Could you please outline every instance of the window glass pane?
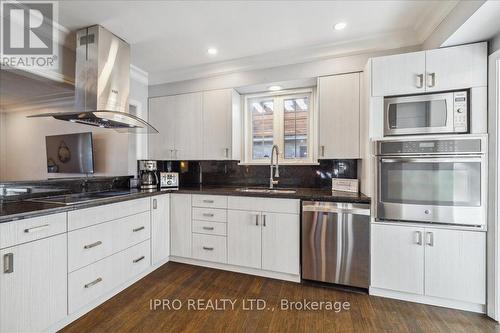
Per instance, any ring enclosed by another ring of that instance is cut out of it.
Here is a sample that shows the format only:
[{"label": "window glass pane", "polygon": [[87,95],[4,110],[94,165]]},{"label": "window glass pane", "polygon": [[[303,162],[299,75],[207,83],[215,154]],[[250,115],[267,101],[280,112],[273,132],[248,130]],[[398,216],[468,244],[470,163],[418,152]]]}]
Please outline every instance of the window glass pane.
[{"label": "window glass pane", "polygon": [[272,99],[267,100],[249,99],[249,106],[251,111],[252,123],[252,158],[255,160],[262,159],[266,159],[270,157],[271,151],[273,144],[273,116],[274,114],[273,110],[274,104]]},{"label": "window glass pane", "polygon": [[308,154],[308,122],[309,98],[304,96],[304,97],[285,99],[283,103],[284,111],[284,153],[285,159],[296,159],[307,158]]}]

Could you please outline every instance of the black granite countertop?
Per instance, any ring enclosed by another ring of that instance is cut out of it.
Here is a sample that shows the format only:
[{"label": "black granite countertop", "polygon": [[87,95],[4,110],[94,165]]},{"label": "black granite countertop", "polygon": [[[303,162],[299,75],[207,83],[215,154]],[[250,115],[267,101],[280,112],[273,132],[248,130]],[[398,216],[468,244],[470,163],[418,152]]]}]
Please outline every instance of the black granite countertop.
[{"label": "black granite countertop", "polygon": [[295,193],[265,193],[245,192],[237,191],[236,187],[213,186],[207,187],[198,186],[200,187],[182,187],[177,190],[164,190],[142,191],[134,189],[129,189],[129,194],[102,199],[98,199],[70,205],[62,205],[50,203],[45,203],[29,201],[8,201],[0,203],[0,223],[2,223],[16,220],[86,208],[118,202],[169,193],[201,194],[247,196],[256,197],[283,198],[317,201],[351,202],[354,203],[370,203],[370,198],[360,193],[334,192],[328,189],[314,188],[297,188]]}]

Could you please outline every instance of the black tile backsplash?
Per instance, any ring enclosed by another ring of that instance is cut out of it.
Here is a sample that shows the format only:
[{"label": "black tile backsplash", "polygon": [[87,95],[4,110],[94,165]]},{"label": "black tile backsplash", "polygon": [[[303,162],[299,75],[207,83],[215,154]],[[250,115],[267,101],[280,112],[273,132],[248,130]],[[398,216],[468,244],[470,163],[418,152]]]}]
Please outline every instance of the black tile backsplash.
[{"label": "black tile backsplash", "polygon": [[[206,186],[214,186],[218,185],[233,186],[269,186],[270,169],[269,165],[238,165],[238,161],[158,161],[158,171],[165,171],[180,172],[180,186],[192,186],[202,184]],[[300,187],[331,188],[331,177],[350,178],[357,179],[357,160],[320,160],[319,165],[296,165],[292,166],[288,165],[283,165],[279,166],[280,175],[278,187]]]}]

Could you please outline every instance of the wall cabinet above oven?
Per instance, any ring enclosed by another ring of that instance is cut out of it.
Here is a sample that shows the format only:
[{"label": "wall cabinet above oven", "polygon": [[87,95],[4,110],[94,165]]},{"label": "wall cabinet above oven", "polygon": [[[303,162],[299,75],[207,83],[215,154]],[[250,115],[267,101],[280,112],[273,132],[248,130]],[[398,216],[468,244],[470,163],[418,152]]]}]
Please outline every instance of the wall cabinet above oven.
[{"label": "wall cabinet above oven", "polygon": [[388,96],[423,93],[428,92],[453,90],[487,86],[487,42],[410,53],[372,58],[372,96]]}]

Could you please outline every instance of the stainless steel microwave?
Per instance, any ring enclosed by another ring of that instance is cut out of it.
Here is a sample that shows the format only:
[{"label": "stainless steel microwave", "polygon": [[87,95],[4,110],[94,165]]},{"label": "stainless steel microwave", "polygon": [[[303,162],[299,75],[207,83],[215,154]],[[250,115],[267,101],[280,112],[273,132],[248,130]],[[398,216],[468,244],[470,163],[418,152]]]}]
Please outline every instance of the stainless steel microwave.
[{"label": "stainless steel microwave", "polygon": [[439,134],[448,133],[468,133],[469,129],[469,94],[467,90],[461,91],[399,97],[389,97],[384,99],[384,136],[403,135]]}]

